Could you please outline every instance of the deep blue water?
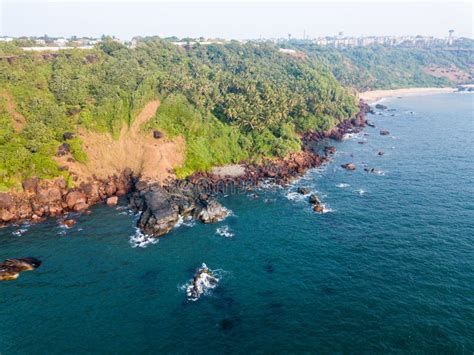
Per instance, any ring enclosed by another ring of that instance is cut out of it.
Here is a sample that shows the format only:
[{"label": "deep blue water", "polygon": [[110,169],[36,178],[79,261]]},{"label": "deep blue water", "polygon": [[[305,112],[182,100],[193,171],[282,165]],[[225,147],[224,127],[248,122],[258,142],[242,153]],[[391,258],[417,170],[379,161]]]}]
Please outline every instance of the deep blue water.
[{"label": "deep blue water", "polygon": [[[388,100],[387,105],[397,111],[370,117],[377,124],[377,129],[365,128],[367,134],[336,144],[338,151],[333,162],[323,169],[312,171],[289,188],[259,191],[260,198],[254,200],[247,194],[226,197],[221,200],[234,214],[216,225],[182,226],[147,248],[132,248],[128,240],[135,233],[132,216],[120,209],[95,206],[91,215],[81,217],[71,230],[60,230],[55,220],[29,227],[20,235],[14,235],[18,226],[0,230],[0,258],[34,256],[43,260],[43,265],[34,272],[23,273],[17,281],[0,283],[0,354],[105,353],[183,353],[390,352],[407,351],[472,353],[474,349],[474,137],[473,96],[468,94],[445,94]],[[188,302],[182,287],[204,261],[222,277],[214,292],[194,302]],[[330,212],[320,215],[313,212],[306,200],[292,199],[294,190],[300,185],[309,187],[320,195]],[[235,236],[228,238],[216,234],[216,227],[228,226]],[[363,171],[363,163],[384,171],[383,175],[369,174]],[[339,168],[345,162],[354,162],[358,168],[354,173]],[[379,136],[379,128],[389,129],[391,136]],[[377,156],[379,149],[386,155]]]}]

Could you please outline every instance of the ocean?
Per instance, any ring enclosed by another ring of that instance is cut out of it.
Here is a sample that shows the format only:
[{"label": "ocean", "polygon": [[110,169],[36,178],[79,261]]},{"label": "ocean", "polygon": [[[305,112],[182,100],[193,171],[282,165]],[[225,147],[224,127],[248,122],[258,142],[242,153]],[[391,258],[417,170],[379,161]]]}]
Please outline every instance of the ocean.
[{"label": "ocean", "polygon": [[[12,226],[0,230],[0,259],[32,256],[44,262],[36,271],[22,273],[18,280],[0,283],[0,354],[113,353],[194,353],[408,352],[473,353],[474,345],[474,95],[455,93],[387,99],[382,102],[394,110],[367,117],[377,125],[341,142],[331,142],[337,149],[333,162],[319,169],[312,170],[288,187],[267,186],[256,191],[257,196],[245,193],[222,197],[221,202],[233,213],[220,223],[207,225],[186,221],[172,232],[153,243],[137,233],[134,226],[137,217],[125,208],[125,201],[118,207],[94,206],[91,215],[79,216],[77,224],[70,229],[61,228],[54,218],[37,225]],[[203,262],[219,279],[218,285],[195,301],[188,300],[185,288]],[[296,193],[297,186],[308,187],[322,199],[326,214],[313,213],[307,197]],[[339,166],[350,161],[356,164],[357,171],[347,172]],[[389,129],[390,135],[381,137],[379,129]],[[363,167],[376,168],[376,173],[365,172]]]}]

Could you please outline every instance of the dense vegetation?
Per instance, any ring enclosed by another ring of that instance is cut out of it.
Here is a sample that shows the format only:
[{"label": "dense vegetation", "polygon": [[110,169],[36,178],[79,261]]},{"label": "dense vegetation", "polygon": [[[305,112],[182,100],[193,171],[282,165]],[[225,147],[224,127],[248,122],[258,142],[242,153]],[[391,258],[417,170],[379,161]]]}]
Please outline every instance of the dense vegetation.
[{"label": "dense vegetation", "polygon": [[[16,42],[0,44],[0,108],[0,190],[10,189],[25,178],[33,175],[46,178],[64,174],[53,159],[64,133],[81,129],[109,133],[117,137],[122,126],[130,123],[146,102],[153,98],[161,98],[161,105],[155,118],[142,129],[162,129],[170,136],[184,136],[186,140],[186,160],[184,166],[175,169],[180,177],[198,170],[208,170],[212,165],[260,159],[264,156],[282,156],[300,148],[298,133],[311,129],[326,130],[356,112],[355,98],[339,84],[360,90],[417,86],[444,86],[454,84],[445,78],[436,78],[424,70],[427,66],[456,67],[472,75],[472,51],[457,52],[440,49],[390,48],[380,46],[338,49],[291,41],[284,46],[306,52],[306,58],[298,58],[279,51],[277,46],[269,43],[253,43],[180,47],[158,38],[147,38],[140,41],[135,48],[129,48],[108,38],[93,50],[68,50],[46,58],[37,53],[23,52]],[[81,148],[81,141],[77,138],[69,141],[74,159],[87,163],[87,158]],[[14,122],[14,116],[24,116],[24,123]],[[8,62],[4,56],[17,56]]]},{"label": "dense vegetation", "polygon": [[[11,62],[0,59],[0,189],[9,189],[26,177],[33,175],[46,178],[62,174],[53,158],[64,132],[74,131],[79,128],[110,133],[116,136],[123,124],[128,124],[148,100],[157,97],[163,101],[156,118],[144,128],[161,128],[171,135],[183,135],[186,139],[187,154],[185,165],[177,170],[180,176],[218,164],[237,162],[243,159],[257,160],[264,156],[281,156],[299,148],[298,132],[310,129],[327,129],[339,121],[353,115],[356,110],[355,99],[346,92],[326,66],[316,59],[298,59],[279,52],[275,45],[249,43],[244,45],[235,42],[225,45],[197,46],[185,49],[155,38],[147,38],[132,49],[108,39],[93,51],[75,50],[62,52],[56,57],[44,58],[34,53],[23,53]],[[81,150],[81,142],[77,139],[70,141],[74,157],[82,162],[87,160]],[[25,117],[26,123],[18,129],[13,123],[11,110],[15,110]],[[22,53],[13,45],[2,45],[0,55]]]},{"label": "dense vegetation", "polygon": [[305,42],[293,42],[285,46],[303,51],[320,60],[328,66],[336,77],[343,85],[356,88],[361,91],[373,89],[390,89],[410,87],[433,87],[452,86],[457,83],[446,78],[433,76],[425,70],[431,65],[448,68],[453,65],[474,77],[474,60],[473,55],[474,41],[470,41],[470,47],[459,51],[436,48],[427,49],[423,48],[389,47],[378,45],[363,47],[335,48],[318,46]]}]

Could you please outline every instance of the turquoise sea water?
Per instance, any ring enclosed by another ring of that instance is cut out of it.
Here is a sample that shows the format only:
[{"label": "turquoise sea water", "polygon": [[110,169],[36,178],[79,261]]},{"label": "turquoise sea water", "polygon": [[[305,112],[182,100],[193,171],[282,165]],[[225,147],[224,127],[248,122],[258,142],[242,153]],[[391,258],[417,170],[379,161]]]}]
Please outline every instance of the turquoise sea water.
[{"label": "turquoise sea water", "polygon": [[[397,111],[369,117],[378,129],[366,128],[358,137],[336,144],[338,151],[333,162],[323,169],[312,171],[289,188],[261,190],[257,200],[246,194],[225,197],[221,200],[234,214],[216,225],[183,225],[156,243],[133,249],[130,243],[134,217],[125,210],[96,206],[90,216],[82,216],[71,230],[60,229],[54,219],[38,225],[0,229],[0,258],[34,256],[43,260],[43,265],[34,272],[23,273],[17,281],[0,283],[0,354],[107,353],[195,353],[386,352],[409,351],[470,353],[474,351],[474,150],[473,96],[468,94],[444,94],[387,100],[387,105]],[[214,291],[195,302],[187,301],[183,287],[203,261],[220,276],[220,283]],[[321,216],[312,212],[308,202],[292,192],[298,186],[307,186],[320,195],[329,211]],[[226,226],[235,235],[227,237],[216,234],[216,228]],[[339,168],[345,162],[354,162],[358,168],[354,173]],[[380,169],[384,174],[369,174],[363,171],[363,164]],[[379,128],[389,129],[391,136],[379,136]],[[386,155],[377,156],[379,149]]]}]

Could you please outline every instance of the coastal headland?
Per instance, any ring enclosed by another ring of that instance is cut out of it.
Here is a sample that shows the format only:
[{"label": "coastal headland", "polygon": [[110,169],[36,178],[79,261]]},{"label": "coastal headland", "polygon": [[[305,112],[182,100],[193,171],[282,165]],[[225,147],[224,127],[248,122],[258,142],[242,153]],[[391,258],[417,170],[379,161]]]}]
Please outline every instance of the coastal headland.
[{"label": "coastal headland", "polygon": [[189,216],[204,223],[213,223],[225,217],[227,210],[217,202],[214,195],[233,189],[247,189],[257,186],[265,179],[281,185],[287,184],[294,178],[302,175],[309,169],[317,167],[330,161],[330,155],[334,153],[334,147],[326,146],[324,150],[314,148],[314,144],[328,139],[341,140],[346,133],[359,132],[366,124],[365,115],[372,110],[368,104],[360,100],[359,111],[355,116],[340,123],[328,131],[308,131],[301,136],[301,151],[292,153],[283,158],[267,159],[260,164],[243,162],[239,165],[217,168],[209,172],[197,172],[184,179],[176,179],[170,175],[165,180],[161,179],[161,170],[157,170],[157,180],[149,175],[142,175],[139,170],[133,170],[128,166],[106,178],[93,175],[82,175],[80,186],[73,188],[68,188],[63,177],[48,181],[33,178],[23,181],[23,191],[14,193],[0,193],[0,220],[3,225],[29,220],[37,223],[48,217],[58,217],[60,221],[67,221],[68,212],[88,213],[90,206],[104,201],[107,205],[117,205],[117,197],[128,195],[131,208],[143,212],[137,224],[147,234],[158,237],[167,233],[177,224],[180,218]]}]

